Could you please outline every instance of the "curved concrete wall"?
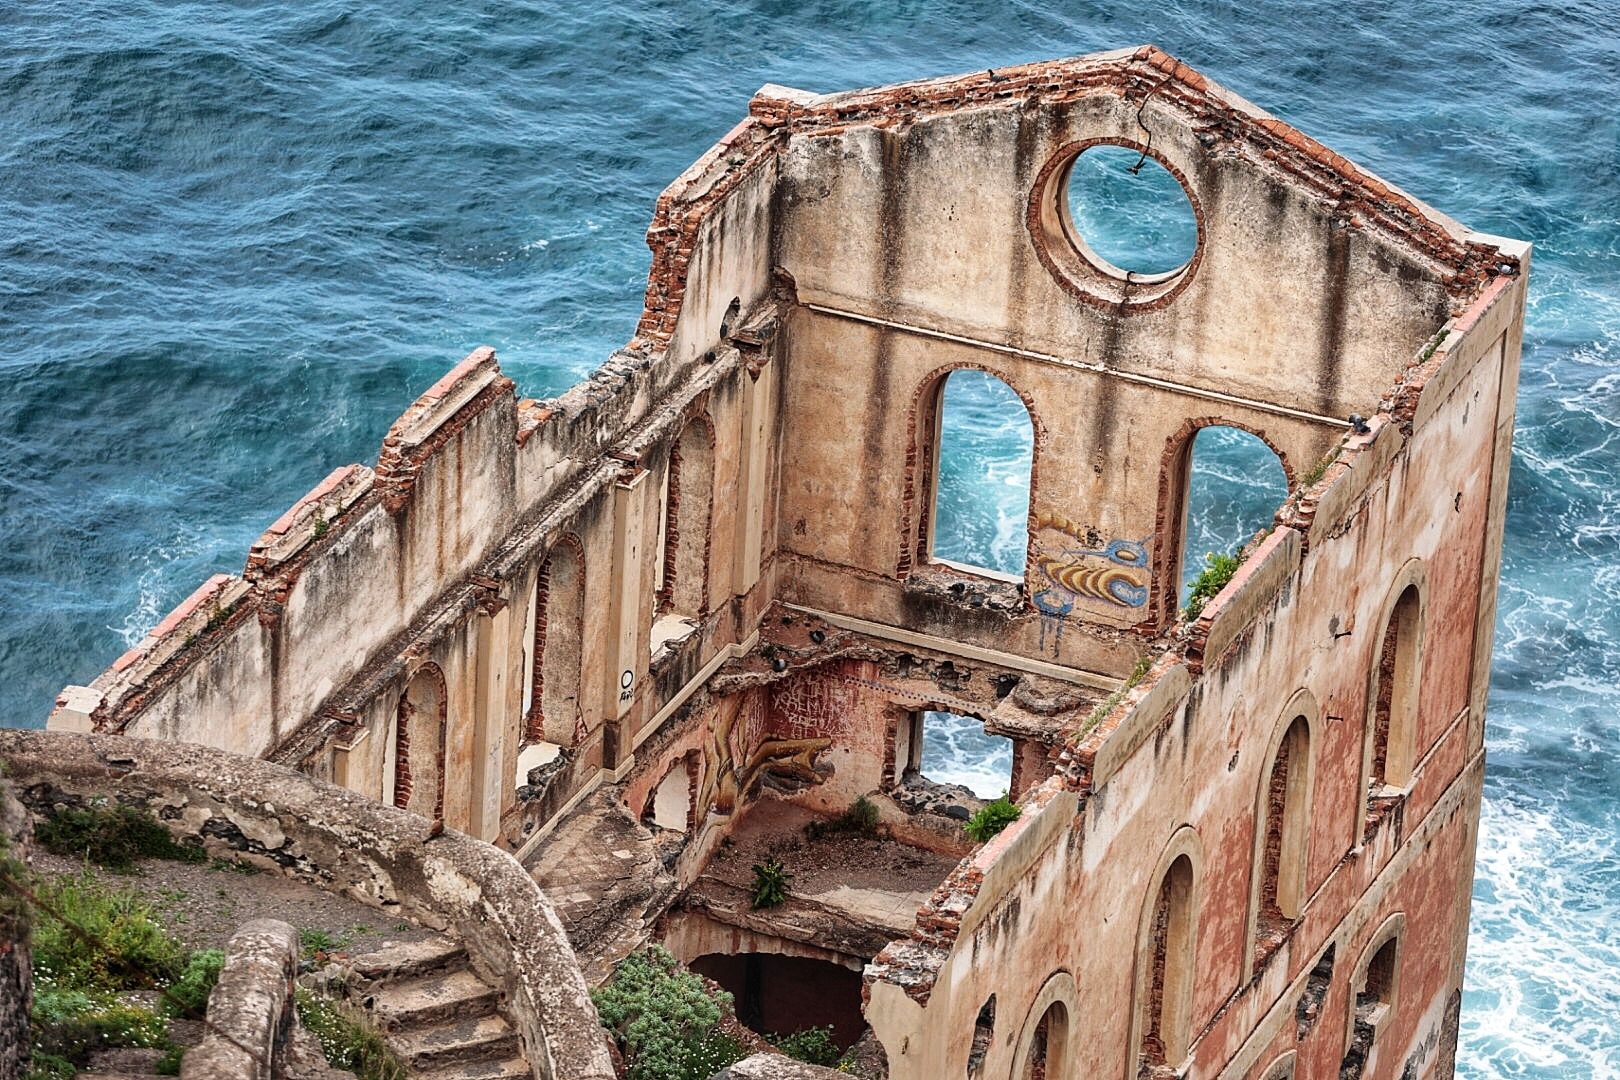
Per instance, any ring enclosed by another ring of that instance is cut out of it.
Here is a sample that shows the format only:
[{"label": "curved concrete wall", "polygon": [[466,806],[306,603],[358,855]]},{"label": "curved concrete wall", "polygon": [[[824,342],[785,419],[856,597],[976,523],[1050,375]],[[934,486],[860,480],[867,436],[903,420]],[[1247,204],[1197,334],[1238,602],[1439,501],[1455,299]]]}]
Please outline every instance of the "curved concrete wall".
[{"label": "curved concrete wall", "polygon": [[502,990],[538,1080],[610,1080],[614,1075],[605,1038],[571,947],[547,898],[512,856],[450,829],[434,837],[426,820],[270,763],[201,746],[113,736],[0,730],[0,761],[18,797],[35,809],[111,796],[153,810],[176,835],[200,837],[209,848],[229,850],[381,908],[390,908],[461,937],[478,971]]}]

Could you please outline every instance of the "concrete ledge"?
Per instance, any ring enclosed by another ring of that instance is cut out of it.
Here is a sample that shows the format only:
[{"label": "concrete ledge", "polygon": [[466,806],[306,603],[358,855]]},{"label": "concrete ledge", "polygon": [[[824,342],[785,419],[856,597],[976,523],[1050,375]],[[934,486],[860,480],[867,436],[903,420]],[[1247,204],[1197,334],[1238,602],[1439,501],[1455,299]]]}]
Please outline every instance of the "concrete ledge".
[{"label": "concrete ledge", "polygon": [[1020,802],[1021,816],[969,858],[971,864],[982,871],[982,880],[968,908],[963,912],[957,939],[965,938],[987,917],[1001,899],[1017,885],[1063,831],[1073,824],[1078,808],[1078,799],[1074,793],[1058,789],[1057,784],[1047,783]]},{"label": "concrete ledge", "polygon": [[0,730],[0,762],[19,797],[37,812],[58,803],[74,804],[107,797],[154,811],[176,836],[200,838],[209,849],[287,873],[379,908],[395,910],[460,937],[479,973],[502,990],[538,1080],[614,1080],[607,1043],[576,959],[551,904],[512,856],[451,829],[434,836],[430,821],[274,764],[194,744],[48,731]]},{"label": "concrete ledge", "polygon": [[1112,776],[1158,728],[1163,721],[1190,693],[1193,683],[1188,668],[1183,664],[1177,664],[1159,674],[1147,687],[1142,696],[1113,730],[1104,735],[1101,744],[1096,750],[1091,769],[1091,789],[1096,790]]},{"label": "concrete ledge", "polygon": [[297,1022],[293,1007],[294,982],[298,969],[299,945],[296,930],[283,921],[267,919],[250,921],[238,929],[229,940],[219,979],[207,1002],[207,1027],[203,1040],[184,1055],[180,1073],[182,1080],[267,1080],[283,1071],[276,1066]]},{"label": "concrete ledge", "polygon": [[739,1061],[715,1074],[710,1080],[833,1080],[849,1075],[838,1070],[811,1065],[774,1053],[758,1053]]},{"label": "concrete ledge", "polygon": [[1387,477],[1390,463],[1405,445],[1406,440],[1399,427],[1386,416],[1381,415],[1370,421],[1371,431],[1366,435],[1349,438],[1326,474],[1327,484],[1319,490],[1307,534],[1307,545],[1312,547],[1338,531],[1372,484]]},{"label": "concrete ledge", "polygon": [[1292,528],[1279,528],[1269,535],[1239,569],[1231,581],[1209,604],[1195,625],[1194,634],[1187,647],[1187,655],[1191,666],[1198,670],[1217,663],[1230,646],[1244,633],[1293,577],[1300,564],[1302,552],[1302,535]]}]

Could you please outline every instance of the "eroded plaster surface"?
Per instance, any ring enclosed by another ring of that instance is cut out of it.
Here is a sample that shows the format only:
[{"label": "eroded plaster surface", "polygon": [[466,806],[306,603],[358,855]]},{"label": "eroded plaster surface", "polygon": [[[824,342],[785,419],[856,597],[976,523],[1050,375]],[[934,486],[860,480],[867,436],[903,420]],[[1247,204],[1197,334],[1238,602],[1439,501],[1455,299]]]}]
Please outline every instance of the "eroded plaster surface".
[{"label": "eroded plaster surface", "polygon": [[[639,943],[666,940],[684,959],[749,954],[757,974],[817,961],[861,972],[866,1053],[893,1077],[1450,1076],[1482,772],[1482,734],[1529,246],[1471,232],[1150,46],[1070,60],[826,96],[766,86],[740,124],[661,194],[648,237],[654,260],[637,335],[587,381],[553,401],[523,400],[488,349],[470,355],[408,409],[386,436],[377,466],[337,469],[260,537],[241,575],[213,578],[91,686],[64,690],[51,727],[193,741],[283,764],[515,852],[560,900],[573,947],[596,978]],[[1028,540],[1020,574],[985,573],[933,556],[943,379],[965,368],[1000,378],[1026,407],[1033,433]],[[1250,431],[1276,453],[1291,491],[1232,579],[1193,617],[1177,609],[1192,438],[1211,425]],[[1176,177],[1197,217],[1197,250],[1179,271],[1139,278],[1099,262],[1073,232],[1061,189],[1077,154],[1103,144],[1130,148]],[[961,827],[983,800],[926,780],[915,725],[931,709],[972,717],[1013,741],[1015,824],[979,845]],[[747,883],[723,864],[729,845],[844,863],[842,883],[817,872],[775,917],[737,902]],[[863,798],[873,849],[837,848],[838,820]],[[934,878],[872,878],[876,850]],[[472,904],[477,883],[432,880],[441,903]]]}]

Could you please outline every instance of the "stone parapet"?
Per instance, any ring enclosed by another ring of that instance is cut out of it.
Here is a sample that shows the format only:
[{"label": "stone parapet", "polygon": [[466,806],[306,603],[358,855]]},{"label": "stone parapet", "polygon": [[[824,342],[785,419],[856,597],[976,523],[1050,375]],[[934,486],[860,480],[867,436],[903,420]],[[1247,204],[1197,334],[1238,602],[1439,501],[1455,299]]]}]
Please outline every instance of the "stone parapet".
[{"label": "stone parapet", "polygon": [[35,811],[110,797],[154,812],[177,837],[199,838],[209,849],[305,879],[316,885],[459,936],[478,972],[502,991],[538,1080],[611,1080],[613,1073],[607,1045],[577,962],[548,899],[512,856],[453,830],[435,831],[432,822],[274,764],[197,745],[99,735],[0,730],[0,758],[18,795]]}]

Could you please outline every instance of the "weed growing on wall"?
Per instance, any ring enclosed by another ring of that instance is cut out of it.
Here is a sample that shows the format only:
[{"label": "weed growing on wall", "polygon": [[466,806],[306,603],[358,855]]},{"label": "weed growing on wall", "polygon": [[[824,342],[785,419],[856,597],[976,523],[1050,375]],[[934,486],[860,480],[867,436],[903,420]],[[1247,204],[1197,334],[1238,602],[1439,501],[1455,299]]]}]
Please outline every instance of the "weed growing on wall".
[{"label": "weed growing on wall", "polygon": [[613,1035],[627,1063],[627,1080],[704,1080],[742,1056],[741,1046],[717,1029],[721,1021],[732,1010],[732,996],[723,992],[710,993],[699,976],[683,969],[666,949],[657,946],[632,954],[620,963],[609,980],[591,994],[603,1024]]},{"label": "weed growing on wall", "polygon": [[982,844],[1001,832],[1021,815],[1021,809],[1004,796],[983,805],[963,826],[964,831],[971,840]]},{"label": "weed growing on wall", "polygon": [[1190,621],[1198,618],[1206,604],[1223,590],[1235,575],[1241,561],[1238,556],[1208,552],[1206,556],[1206,565],[1191,585],[1185,610],[1186,618]]},{"label": "weed growing on wall", "polygon": [[787,889],[792,877],[777,859],[768,859],[764,864],[756,864],[752,867],[754,878],[751,894],[751,907],[757,910],[778,906],[787,900]]}]

